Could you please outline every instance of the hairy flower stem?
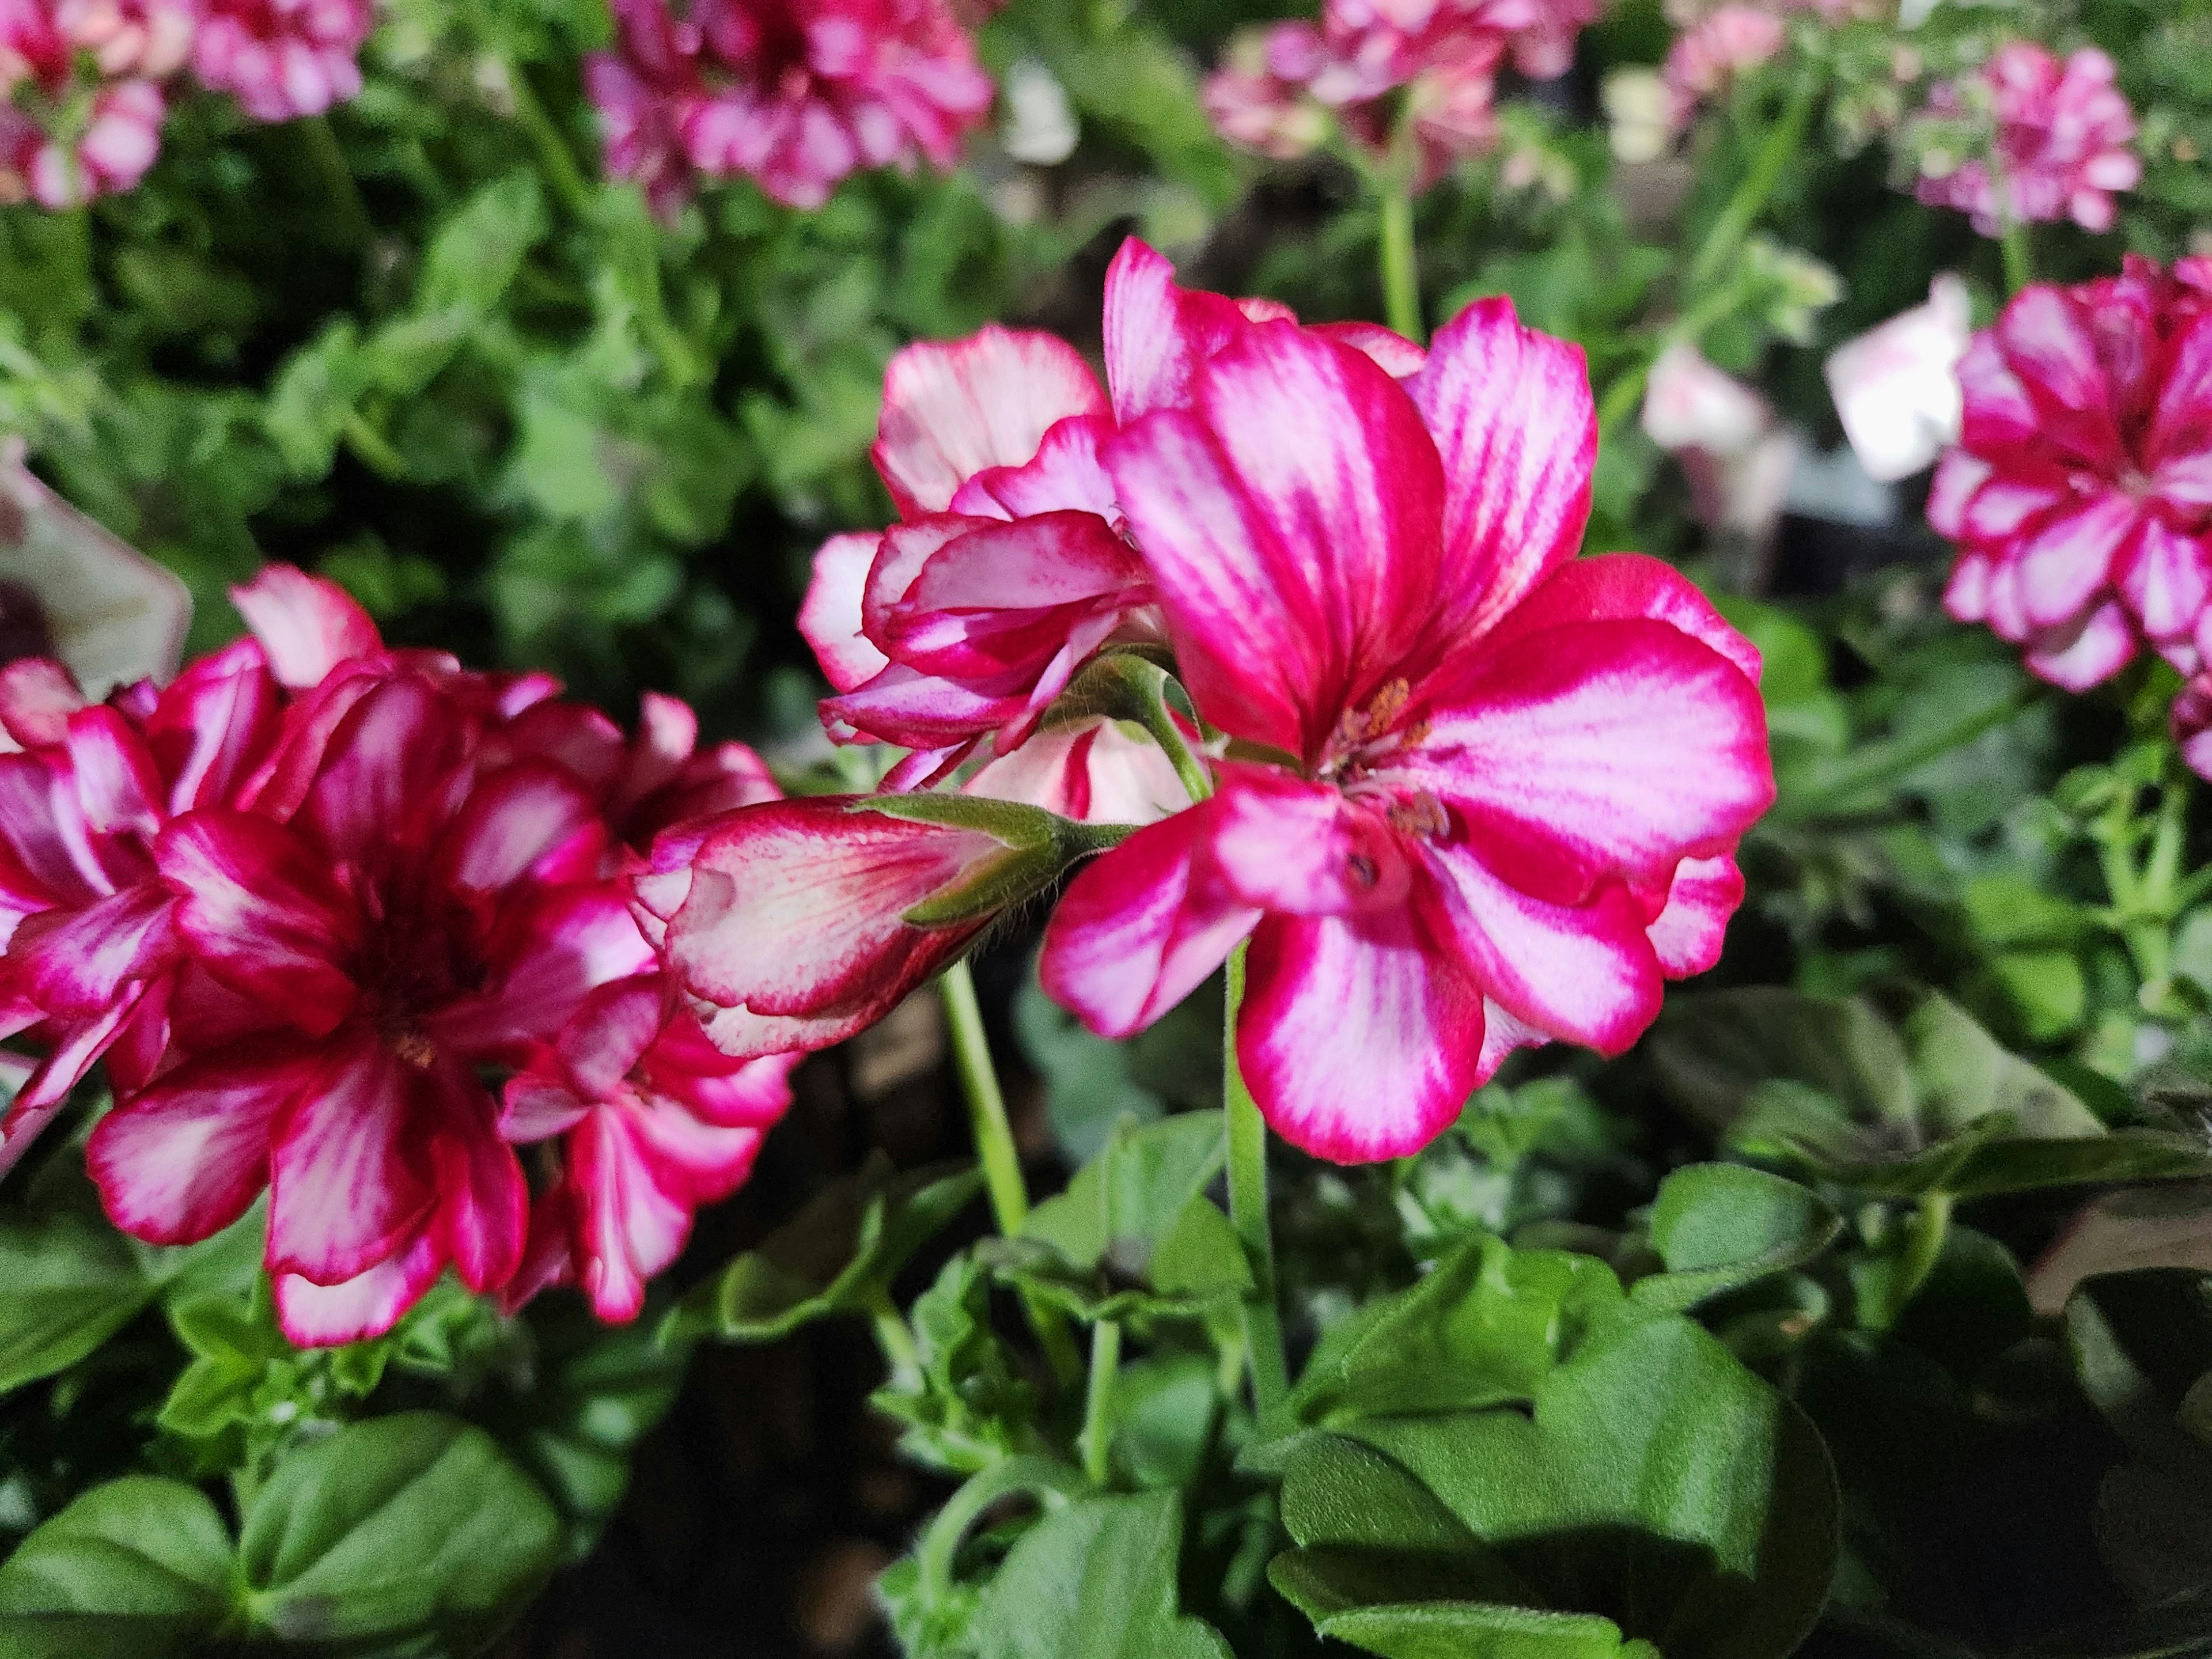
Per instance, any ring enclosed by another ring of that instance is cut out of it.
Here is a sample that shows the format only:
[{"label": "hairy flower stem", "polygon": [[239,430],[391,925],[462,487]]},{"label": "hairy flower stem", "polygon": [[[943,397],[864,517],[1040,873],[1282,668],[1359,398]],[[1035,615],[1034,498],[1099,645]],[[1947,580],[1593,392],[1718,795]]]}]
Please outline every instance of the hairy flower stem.
[{"label": "hairy flower stem", "polygon": [[1393,331],[1419,343],[1425,343],[1419,281],[1412,191],[1403,182],[1391,181],[1382,185],[1380,193],[1380,264],[1387,323]]},{"label": "hairy flower stem", "polygon": [[1110,1418],[1121,1353],[1121,1328],[1117,1322],[1102,1319],[1093,1328],[1084,1425],[1078,1443],[1086,1475],[1094,1486],[1105,1486],[1109,1474],[1109,1455],[1112,1436]]},{"label": "hairy flower stem", "polygon": [[1244,992],[1246,945],[1241,943],[1228,959],[1224,1047],[1224,1085],[1231,1218],[1254,1275],[1254,1290],[1243,1307],[1255,1411],[1264,1431],[1288,1402],[1289,1380],[1279,1310],[1267,1196],[1266,1123],[1243,1079],[1237,1051],[1237,1016]]},{"label": "hairy flower stem", "polygon": [[1686,281],[1686,292],[1699,292],[1720,274],[1739,250],[1779,182],[1788,164],[1802,145],[1822,86],[1821,77],[1808,70],[1801,75],[1783,113],[1768,133],[1749,171],[1714,223],[1695,255]]},{"label": "hairy flower stem", "polygon": [[[1002,1091],[990,1055],[988,1039],[969,964],[963,957],[945,970],[939,981],[957,1068],[969,1107],[972,1129],[996,1224],[1002,1236],[1015,1237],[1030,1214],[1030,1205]],[[1081,1373],[1081,1361],[1070,1334],[1058,1312],[1025,1296],[1024,1309],[1057,1377],[1067,1382]]]}]

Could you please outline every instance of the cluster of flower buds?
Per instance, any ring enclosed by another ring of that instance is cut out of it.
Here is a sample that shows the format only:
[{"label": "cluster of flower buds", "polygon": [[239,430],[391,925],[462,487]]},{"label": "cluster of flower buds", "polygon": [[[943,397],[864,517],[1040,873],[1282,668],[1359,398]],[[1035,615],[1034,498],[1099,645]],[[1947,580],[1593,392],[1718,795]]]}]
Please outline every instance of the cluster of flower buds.
[{"label": "cluster of flower buds", "polygon": [[605,124],[608,170],[640,184],[658,211],[671,213],[690,198],[699,179],[750,175],[770,198],[794,208],[817,208],[845,176],[861,168],[954,164],[962,137],[987,114],[994,90],[957,15],[941,0],[614,0],[617,46],[586,60],[585,85]]},{"label": "cluster of flower buds", "polygon": [[[2147,646],[2188,676],[2202,676],[2212,657],[2212,261],[2188,258],[2169,270],[2131,256],[2122,275],[2066,288],[2037,283],[2014,298],[1992,328],[1975,335],[1958,368],[1964,403],[1962,440],[1940,464],[1930,496],[1929,521],[1960,549],[1945,602],[1954,617],[1982,622],[2022,648],[2029,668],[2048,681],[2077,691],[2111,678]],[[2203,682],[2175,712],[2192,721],[2207,702]]]},{"label": "cluster of flower buds", "polygon": [[735,1187],[787,1101],[790,1055],[737,1061],[714,1048],[667,982],[631,905],[627,872],[657,836],[778,793],[757,757],[735,744],[701,751],[690,709],[650,696],[635,738],[540,675],[473,674],[442,654],[386,649],[369,618],[331,584],[278,565],[234,595],[252,635],[191,664],[166,688],[143,680],[90,702],[59,661],[27,656],[0,670],[0,1030],[40,1053],[0,1128],[0,1161],[12,1163],[103,1055],[116,1103],[92,1131],[88,1161],[110,1216],[136,1237],[170,1245],[209,1237],[268,1194],[266,1257],[284,1330],[302,1345],[352,1340],[386,1330],[450,1264],[470,1287],[516,1302],[550,1283],[578,1282],[605,1318],[634,1316],[648,1277],[674,1260],[696,1206]]},{"label": "cluster of flower buds", "polygon": [[2093,232],[2110,230],[2115,217],[2114,193],[2133,189],[2142,177],[2142,163],[2132,147],[2138,129],[2110,57],[2093,46],[2078,50],[2063,61],[2042,45],[2013,40],[1998,47],[1974,75],[1936,87],[1924,110],[1907,126],[1906,146],[1917,157],[1919,200],[1969,214],[1980,234],[1996,238],[2008,227],[2069,219]]},{"label": "cluster of flower buds", "polygon": [[839,695],[823,707],[833,736],[910,746],[893,784],[951,792],[756,805],[661,838],[636,884],[640,910],[711,1038],[733,1055],[824,1045],[853,1033],[1084,859],[1047,925],[1040,974],[1047,990],[1101,1035],[1126,1037],[1170,1010],[1242,945],[1249,948],[1237,1052],[1261,1111],[1296,1145],[1341,1162],[1393,1158],[1425,1145],[1515,1048],[1563,1038],[1617,1054],[1656,1015],[1663,980],[1709,968],[1743,890],[1734,848],[1772,795],[1755,650],[1669,567],[1637,556],[1576,558],[1589,505],[1597,422],[1580,350],[1521,326],[1507,301],[1480,301],[1443,328],[1430,350],[1372,325],[1302,326],[1283,307],[1179,289],[1161,257],[1132,240],[1109,275],[1103,389],[1059,341],[993,328],[961,343],[912,347],[891,365],[875,460],[904,518],[883,534],[834,538],[820,554],[804,626]]},{"label": "cluster of flower buds", "polygon": [[1278,159],[1295,159],[1338,135],[1377,165],[1393,165],[1401,152],[1409,154],[1414,185],[1431,184],[1460,160],[1487,151],[1495,143],[1494,75],[1509,55],[1519,72],[1539,79],[1557,76],[1571,68],[1576,37],[1598,14],[1596,0],[1326,0],[1319,23],[1287,20],[1240,36],[1205,88],[1206,106],[1218,130],[1231,142]]},{"label": "cluster of flower buds", "polygon": [[371,0],[0,0],[0,201],[32,200],[54,210],[134,187],[155,159],[167,107],[167,84],[187,66],[201,85],[233,96],[254,119],[275,122],[319,112],[361,89],[356,56],[371,25]]}]

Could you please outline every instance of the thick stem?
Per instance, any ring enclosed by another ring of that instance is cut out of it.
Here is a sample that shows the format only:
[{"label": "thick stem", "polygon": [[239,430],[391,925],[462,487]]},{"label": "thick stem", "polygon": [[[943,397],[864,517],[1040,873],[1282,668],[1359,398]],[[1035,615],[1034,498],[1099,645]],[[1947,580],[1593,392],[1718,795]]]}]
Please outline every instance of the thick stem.
[{"label": "thick stem", "polygon": [[1100,1320],[1093,1328],[1084,1425],[1078,1443],[1086,1475],[1094,1486],[1104,1486],[1108,1482],[1112,1432],[1110,1417],[1121,1353],[1121,1328],[1115,1321]]},{"label": "thick stem", "polygon": [[1802,143],[1821,89],[1821,77],[1809,70],[1802,73],[1781,117],[1767,135],[1749,171],[1713,225],[1694,258],[1686,279],[1686,292],[1698,293],[1717,276],[1741,247]]},{"label": "thick stem", "polygon": [[1252,1270],[1255,1289],[1244,1306],[1244,1323],[1256,1411],[1264,1433],[1288,1401],[1289,1380],[1279,1310],[1267,1196],[1266,1124],[1242,1076],[1237,1049],[1237,1016],[1244,992],[1246,946],[1240,943],[1228,960],[1224,1048],[1224,1101],[1231,1218]]},{"label": "thick stem", "polygon": [[1387,321],[1391,330],[1419,343],[1425,343],[1419,291],[1412,193],[1403,183],[1390,180],[1382,185],[1380,205],[1380,262]]},{"label": "thick stem", "polygon": [[[964,957],[945,969],[939,980],[956,1066],[969,1109],[971,1126],[997,1227],[1004,1237],[1017,1235],[1030,1212],[1029,1201],[1003,1095],[993,1063],[970,970]],[[1024,1296],[1024,1309],[1056,1376],[1067,1382],[1080,1374],[1081,1360],[1065,1322],[1054,1310]]]}]

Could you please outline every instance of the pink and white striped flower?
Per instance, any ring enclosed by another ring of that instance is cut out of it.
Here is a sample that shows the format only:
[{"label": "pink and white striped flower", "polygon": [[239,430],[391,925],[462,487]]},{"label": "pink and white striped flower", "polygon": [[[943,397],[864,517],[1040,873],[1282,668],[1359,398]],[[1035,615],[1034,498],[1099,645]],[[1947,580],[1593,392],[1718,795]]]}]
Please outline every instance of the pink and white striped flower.
[{"label": "pink and white striped flower", "polygon": [[2110,57],[2094,47],[2081,48],[2063,61],[2034,41],[2010,41],[1998,48],[1974,76],[1936,88],[1921,119],[1922,174],[1916,191],[1922,202],[1969,213],[1982,235],[1998,237],[2007,226],[2069,219],[2093,233],[2110,230],[2116,218],[2113,194],[2133,189],[2142,177],[2142,161],[2132,148],[2137,126]]},{"label": "pink and white striped flower", "polygon": [[7,0],[0,8],[0,201],[33,200],[49,209],[62,209],[135,186],[155,158],[167,106],[159,81],[176,68],[192,38],[194,11],[179,0]]},{"label": "pink and white striped flower", "polygon": [[1272,763],[1217,761],[1211,799],[1133,836],[1079,874],[1048,927],[1042,970],[1046,988],[1102,1035],[1125,1036],[1157,1019],[1249,939],[1248,988],[1236,1039],[1246,1078],[1271,1125],[1297,1146],[1342,1162],[1395,1157],[1426,1144],[1513,1047],[1562,1037],[1617,1054],[1656,1015],[1662,979],[1710,967],[1743,888],[1731,857],[1739,837],[1773,797],[1754,650],[1667,566],[1632,556],[1574,561],[1589,504],[1596,423],[1580,352],[1519,326],[1507,301],[1482,301],[1441,331],[1423,370],[1401,386],[1361,354],[1284,322],[1255,325],[1196,368],[1186,404],[1137,418],[1105,448],[1106,467],[1152,579],[1183,680],[1205,719]]},{"label": "pink and white striped flower", "polygon": [[586,59],[586,88],[606,121],[610,171],[640,181],[662,212],[681,204],[697,177],[751,176],[772,198],[795,208],[817,208],[852,171],[927,161],[942,169],[956,163],[962,137],[985,117],[994,94],[967,34],[941,0],[696,0],[678,10],[665,0],[616,0],[617,50]]},{"label": "pink and white striped flower", "polygon": [[232,95],[248,115],[258,121],[276,122],[319,114],[359,94],[363,85],[357,58],[374,22],[373,0],[201,0],[204,9],[192,53],[192,73],[204,87]]},{"label": "pink and white striped flower", "polygon": [[2116,674],[2145,640],[2186,673],[2196,672],[2212,648],[2212,294],[2134,258],[2121,276],[2065,289],[2035,284],[2014,299],[1992,328],[1975,335],[1958,368],[1965,400],[1961,441],[1938,465],[1928,506],[1930,523],[1960,548],[1944,603],[1955,619],[1981,622],[2023,648],[2028,668],[2048,681],[2078,691]]}]

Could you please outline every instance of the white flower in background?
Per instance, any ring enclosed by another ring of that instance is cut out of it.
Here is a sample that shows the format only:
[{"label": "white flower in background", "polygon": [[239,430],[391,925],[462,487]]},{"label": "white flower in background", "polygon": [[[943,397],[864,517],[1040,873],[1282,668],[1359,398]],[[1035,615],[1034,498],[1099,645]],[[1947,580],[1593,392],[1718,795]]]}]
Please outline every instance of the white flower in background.
[{"label": "white flower in background", "polygon": [[1960,434],[1963,399],[1955,369],[1968,344],[1971,330],[1970,302],[1964,282],[1954,273],[1944,273],[1935,278],[1927,303],[1904,313],[1834,350],[1824,370],[1847,437],[1868,475],[1880,482],[1899,481],[1930,466]]},{"label": "white flower in background", "polygon": [[1621,68],[1606,76],[1600,98],[1609,125],[1610,147],[1616,161],[1629,165],[1649,163],[1664,155],[1672,145],[1676,130],[1674,94],[1656,70]]},{"label": "white flower in background", "polygon": [[1771,405],[1758,392],[1717,368],[1691,344],[1677,343],[1661,355],[1650,374],[1641,423],[1653,442],[1676,459],[1692,484],[1695,514],[1708,528],[1762,542],[1772,532],[1783,513],[1802,447],[1796,434],[1780,423]]},{"label": "white flower in background", "polygon": [[88,697],[102,698],[117,686],[148,678],[166,683],[177,671],[191,616],[190,592],[174,574],[123,543],[42,484],[22,464],[20,440],[0,444],[0,657],[55,655],[70,669]]},{"label": "white flower in background", "polygon": [[1005,149],[1016,161],[1049,167],[1066,160],[1077,146],[1080,131],[1065,88],[1047,66],[1032,57],[1016,61],[1005,77],[1002,90],[1006,114],[1000,138]]}]

